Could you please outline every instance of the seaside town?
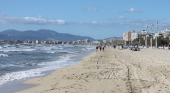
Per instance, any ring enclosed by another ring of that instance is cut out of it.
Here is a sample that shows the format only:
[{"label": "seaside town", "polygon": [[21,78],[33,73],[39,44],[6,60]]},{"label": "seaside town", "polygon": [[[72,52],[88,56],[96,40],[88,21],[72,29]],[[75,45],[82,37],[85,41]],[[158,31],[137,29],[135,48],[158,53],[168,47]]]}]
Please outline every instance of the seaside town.
[{"label": "seaside town", "polygon": [[152,28],[153,29],[152,27],[150,32],[149,30],[148,32],[149,27],[148,29],[148,25],[146,29],[147,30],[143,30],[139,32],[137,32],[134,30],[123,33],[123,39],[125,47],[127,45],[132,45],[136,44],[147,47],[147,48],[151,47],[152,48],[159,48],[168,47],[170,43],[170,29],[168,28],[164,29],[166,30],[160,31],[157,30],[153,32]]},{"label": "seaside town", "polygon": [[0,93],[170,93],[170,16],[169,9],[170,0],[73,0],[1,0],[0,7]]},{"label": "seaside town", "polygon": [[[148,26],[146,26],[146,30],[138,31],[133,30],[129,31],[123,33],[122,37],[118,38],[112,38],[105,40],[101,40],[91,41],[87,39],[83,40],[69,41],[65,42],[67,41],[50,40],[30,40],[24,41],[18,40],[12,39],[14,40],[0,40],[0,44],[60,44],[77,45],[93,45],[102,46],[106,45],[113,46],[121,46],[121,48],[126,48],[135,47],[136,45],[140,47],[141,48],[162,48],[169,49],[170,45],[170,28],[166,28],[165,30],[160,31],[159,32],[157,27],[156,31],[153,31],[153,28],[150,28],[151,29],[150,31],[148,30],[149,28]],[[153,23],[151,27],[153,27],[154,24]]]},{"label": "seaside town", "polygon": [[68,42],[64,41],[52,40],[31,40],[25,41],[17,40],[13,39],[15,40],[0,40],[0,44],[68,44],[72,45],[83,44],[90,44],[90,40],[86,39],[84,40],[70,41],[66,41]]},{"label": "seaside town", "polygon": [[[27,90],[27,89],[21,91],[17,91],[17,93],[34,93],[35,91],[39,91],[35,93],[40,93],[43,91],[47,91],[43,93],[53,93],[57,92],[64,93],[68,93],[72,90],[72,93],[84,93],[140,93],[169,93],[170,91],[169,85],[170,81],[169,76],[170,78],[169,60],[169,56],[170,52],[165,50],[170,50],[170,28],[166,28],[163,30],[158,30],[158,22],[150,26],[146,26],[145,30],[138,31],[132,30],[122,33],[122,37],[115,37],[107,39],[90,41],[89,39],[71,41],[47,40],[30,40],[24,41],[18,40],[12,39],[14,40],[0,40],[0,45],[11,44],[11,45],[15,44],[34,45],[41,45],[39,46],[48,45],[73,45],[89,45],[96,46],[96,51],[87,56],[88,57],[81,61],[81,64],[56,70],[53,74],[46,77],[44,77],[30,80],[26,81],[26,84],[38,84],[39,86],[31,88]],[[99,85],[101,85],[105,85],[108,87],[103,88],[104,87]],[[1,54],[1,56],[5,57],[5,54]],[[33,66],[35,64],[29,64],[29,66]],[[139,52],[131,52],[130,50],[135,51]],[[59,77],[56,77],[56,74],[59,75]],[[68,84],[64,82],[69,82]],[[113,87],[109,87],[110,85]],[[3,51],[3,49],[0,50]]]}]

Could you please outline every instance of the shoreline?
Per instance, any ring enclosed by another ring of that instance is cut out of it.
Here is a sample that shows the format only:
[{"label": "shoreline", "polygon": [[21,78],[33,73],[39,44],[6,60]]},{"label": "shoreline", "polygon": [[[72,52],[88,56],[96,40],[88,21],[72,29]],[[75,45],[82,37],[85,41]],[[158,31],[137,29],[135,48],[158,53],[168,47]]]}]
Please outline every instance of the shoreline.
[{"label": "shoreline", "polygon": [[[67,69],[65,68],[70,68],[71,66],[71,68],[77,65],[81,64],[82,60],[88,57],[92,54],[95,53],[95,50],[90,50],[92,51],[89,51],[78,56],[79,58],[76,57],[76,59],[72,58],[76,61],[79,61],[77,63],[72,65],[60,68],[58,68],[53,71],[49,72],[49,74],[44,76],[36,77],[31,78],[24,81],[25,82],[20,82],[20,85],[29,86],[29,87],[19,89],[21,90],[16,91],[16,90],[12,92],[16,93],[20,93],[21,92],[22,93],[22,91],[28,90],[38,86],[40,85],[36,83],[35,84],[34,80],[39,79],[45,78],[52,75],[54,73],[59,71],[57,70]],[[32,81],[33,79],[33,83]],[[29,91],[27,92],[29,93]],[[23,93],[25,93],[24,91]]]},{"label": "shoreline", "polygon": [[169,93],[170,91],[169,85],[170,81],[170,68],[169,69],[170,65],[169,59],[170,51],[166,50],[154,49],[142,49],[139,51],[132,51],[127,49],[123,50],[120,50],[111,48],[106,48],[104,52],[102,51],[94,52],[89,55],[85,56],[81,61],[81,62],[75,65],[64,68],[57,69],[57,70],[53,72],[49,75],[45,77],[37,78],[26,81],[24,84],[33,84],[37,85],[37,86],[24,90],[16,92],[17,93],[128,93],[132,92],[139,93],[158,93],[156,92],[165,93]]},{"label": "shoreline", "polygon": [[[45,77],[49,75],[54,72],[54,71],[58,69],[63,68],[77,64],[78,64],[81,59],[85,56],[93,52],[94,51],[92,48],[92,50],[84,52],[85,53],[80,53],[80,54],[71,58],[71,61],[73,61],[73,64],[66,66],[58,68],[57,68],[53,70],[43,72],[41,72],[45,74],[43,76],[39,76],[27,78],[19,80],[11,81],[8,82],[0,86],[0,91],[1,89],[0,93],[2,92],[3,93],[15,93],[15,92],[23,90],[36,86],[37,85],[31,84],[23,84],[23,82],[27,82],[25,81],[36,78],[40,78]],[[10,91],[9,89],[10,86]]]}]

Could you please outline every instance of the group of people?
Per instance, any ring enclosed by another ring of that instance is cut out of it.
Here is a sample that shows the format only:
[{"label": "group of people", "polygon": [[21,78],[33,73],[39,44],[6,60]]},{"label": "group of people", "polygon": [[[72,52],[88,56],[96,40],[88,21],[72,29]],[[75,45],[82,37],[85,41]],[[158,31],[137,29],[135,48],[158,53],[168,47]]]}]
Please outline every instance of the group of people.
[{"label": "group of people", "polygon": [[[120,46],[117,46],[119,50],[120,48],[120,50],[124,49],[124,46],[123,45],[118,45]],[[113,48],[116,49],[116,45],[113,45]]]},{"label": "group of people", "polygon": [[[130,50],[135,51],[140,51],[140,48],[139,50],[138,45],[136,45],[132,47],[129,47]],[[101,51],[105,51],[104,50],[106,46],[96,46],[96,53],[99,49]],[[120,49],[124,49],[124,46],[122,45],[118,47],[120,47]],[[113,45],[113,48],[116,49],[116,45]]]},{"label": "group of people", "polygon": [[98,50],[98,48],[101,52],[103,50],[104,51],[105,46],[96,46],[96,53]]},{"label": "group of people", "polygon": [[139,49],[138,44],[134,45],[134,46],[130,48],[130,50],[135,51],[140,51],[140,47]]},{"label": "group of people", "polygon": [[137,48],[133,47],[131,48],[130,49],[130,50],[135,51],[140,51],[140,48]]}]

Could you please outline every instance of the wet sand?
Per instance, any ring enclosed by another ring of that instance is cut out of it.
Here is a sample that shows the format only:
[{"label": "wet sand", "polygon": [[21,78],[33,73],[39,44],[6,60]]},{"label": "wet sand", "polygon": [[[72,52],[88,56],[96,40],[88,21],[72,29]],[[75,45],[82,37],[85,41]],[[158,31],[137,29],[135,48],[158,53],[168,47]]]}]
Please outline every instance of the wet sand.
[{"label": "wet sand", "polygon": [[156,49],[141,49],[141,51],[132,51],[127,49],[123,50],[121,50],[110,48],[106,48],[105,51],[101,51],[95,52],[83,58],[83,60],[78,64],[64,68],[62,68],[58,69],[49,75],[45,77],[35,78],[36,79],[31,79],[25,82],[25,84],[33,84],[37,86],[22,91],[16,92],[19,93],[170,93],[170,56],[170,50]]}]

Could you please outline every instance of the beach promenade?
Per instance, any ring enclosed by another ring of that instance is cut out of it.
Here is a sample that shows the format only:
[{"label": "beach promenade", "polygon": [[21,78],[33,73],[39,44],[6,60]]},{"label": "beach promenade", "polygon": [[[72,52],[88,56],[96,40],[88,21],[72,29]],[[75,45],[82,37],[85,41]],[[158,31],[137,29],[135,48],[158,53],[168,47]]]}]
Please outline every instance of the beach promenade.
[{"label": "beach promenade", "polygon": [[121,50],[111,48],[113,47],[108,48],[108,47],[103,51],[94,52],[89,55],[85,57],[84,57],[80,63],[73,66],[58,69],[49,75],[45,77],[42,77],[29,80],[24,83],[27,84],[34,84],[37,85],[31,88],[16,93],[170,93],[170,50],[156,49],[142,49],[139,51],[132,51],[127,49]]}]

